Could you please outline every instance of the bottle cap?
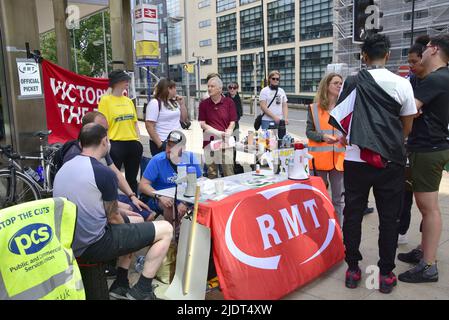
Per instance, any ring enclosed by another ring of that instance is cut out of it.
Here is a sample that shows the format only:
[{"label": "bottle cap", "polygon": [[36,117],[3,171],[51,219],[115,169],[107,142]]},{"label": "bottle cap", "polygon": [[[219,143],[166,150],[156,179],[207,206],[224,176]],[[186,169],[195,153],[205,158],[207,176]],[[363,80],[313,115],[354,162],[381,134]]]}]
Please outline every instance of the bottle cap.
[{"label": "bottle cap", "polygon": [[188,166],[187,168],[187,172],[188,174],[191,173],[196,173],[196,168],[193,166]]}]

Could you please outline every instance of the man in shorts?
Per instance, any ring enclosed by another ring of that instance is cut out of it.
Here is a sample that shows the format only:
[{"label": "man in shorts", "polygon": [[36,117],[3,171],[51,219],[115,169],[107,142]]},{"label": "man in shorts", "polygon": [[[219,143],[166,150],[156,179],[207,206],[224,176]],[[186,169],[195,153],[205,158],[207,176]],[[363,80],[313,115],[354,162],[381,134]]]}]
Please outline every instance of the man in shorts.
[{"label": "man in shorts", "polygon": [[[105,262],[119,257],[118,262],[117,278],[110,288],[110,295],[118,299],[151,300],[156,299],[152,286],[152,281],[168,250],[172,238],[173,230],[172,226],[164,221],[136,223],[136,224],[125,223],[124,219],[118,210],[117,178],[114,172],[99,161],[108,153],[110,146],[106,129],[99,124],[91,123],[84,126],[81,130],[79,138],[82,149],[82,153],[66,163],[57,173],[55,179],[53,197],[64,197],[76,204],[78,209],[75,235],[72,247],[76,257],[92,262]],[[128,279],[128,271],[131,261],[131,254],[150,245],[145,260],[144,268],[136,285],[130,289]]]}]

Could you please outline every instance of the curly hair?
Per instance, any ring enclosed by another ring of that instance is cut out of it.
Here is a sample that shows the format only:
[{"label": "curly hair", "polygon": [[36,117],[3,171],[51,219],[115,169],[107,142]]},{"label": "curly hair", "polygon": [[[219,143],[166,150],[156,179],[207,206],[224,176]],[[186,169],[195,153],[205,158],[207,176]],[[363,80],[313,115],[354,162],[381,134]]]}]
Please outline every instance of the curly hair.
[{"label": "curly hair", "polygon": [[367,37],[364,41],[361,47],[362,52],[366,54],[370,60],[374,60],[381,59],[385,57],[389,52],[391,45],[391,43],[388,37],[382,34],[375,34]]}]

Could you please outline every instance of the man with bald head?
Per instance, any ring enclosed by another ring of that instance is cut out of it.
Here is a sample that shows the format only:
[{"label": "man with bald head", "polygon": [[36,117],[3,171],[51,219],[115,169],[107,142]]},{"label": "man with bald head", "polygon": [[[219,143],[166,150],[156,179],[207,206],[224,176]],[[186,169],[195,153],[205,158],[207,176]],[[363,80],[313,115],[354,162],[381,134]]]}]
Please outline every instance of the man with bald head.
[{"label": "man with bald head", "polygon": [[[115,173],[99,161],[109,152],[110,145],[106,129],[99,124],[89,123],[82,128],[79,137],[82,152],[66,163],[58,172],[55,177],[53,197],[64,197],[76,204],[78,211],[75,235],[72,246],[75,257],[94,263],[109,261],[118,257],[118,264],[117,277],[110,289],[110,295],[119,299],[126,299],[143,300],[156,299],[152,287],[152,281],[166,254],[172,238],[173,228],[168,222],[162,221],[130,224],[125,222],[118,209],[117,179]],[[152,246],[146,254],[143,272],[135,286],[130,289],[128,279],[128,272],[131,261],[130,254],[148,246]]]},{"label": "man with bald head", "polygon": [[198,119],[203,130],[203,146],[205,153],[208,177],[211,179],[217,178],[218,174],[217,164],[221,164],[224,176],[233,175],[233,149],[222,149],[214,151],[210,149],[210,141],[217,140],[227,141],[232,136],[237,119],[237,115],[235,105],[232,98],[222,96],[223,87],[223,83],[221,79],[217,77],[212,77],[208,82],[208,91],[209,97],[201,102],[199,106],[199,115]]}]

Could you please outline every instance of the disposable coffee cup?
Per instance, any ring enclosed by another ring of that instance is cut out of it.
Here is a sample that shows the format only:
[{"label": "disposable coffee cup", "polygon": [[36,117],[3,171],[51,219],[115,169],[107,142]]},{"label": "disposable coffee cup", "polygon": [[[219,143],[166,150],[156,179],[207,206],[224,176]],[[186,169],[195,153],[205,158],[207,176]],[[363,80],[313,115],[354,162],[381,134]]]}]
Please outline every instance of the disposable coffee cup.
[{"label": "disposable coffee cup", "polygon": [[216,195],[220,195],[224,193],[224,181],[220,180],[219,181],[215,181],[215,190]]}]

